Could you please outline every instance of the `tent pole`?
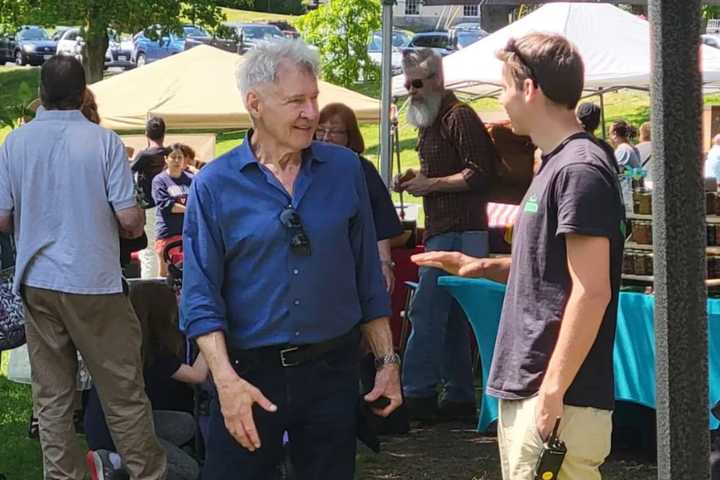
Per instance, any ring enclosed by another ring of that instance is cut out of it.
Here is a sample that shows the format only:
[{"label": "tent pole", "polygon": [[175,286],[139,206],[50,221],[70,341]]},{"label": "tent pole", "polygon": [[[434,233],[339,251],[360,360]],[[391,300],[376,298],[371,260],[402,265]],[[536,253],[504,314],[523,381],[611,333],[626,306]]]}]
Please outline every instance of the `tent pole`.
[{"label": "tent pole", "polygon": [[606,131],[605,114],[604,95],[603,88],[600,88],[599,91],[601,114],[602,135],[603,139],[607,139]]},{"label": "tent pole", "polygon": [[394,0],[383,0],[382,5],[382,56],[381,67],[382,71],[381,80],[381,121],[380,144],[380,175],[386,185],[390,185],[392,173],[392,152],[391,147],[392,141],[390,127],[391,92],[392,72],[392,51],[393,9]]}]

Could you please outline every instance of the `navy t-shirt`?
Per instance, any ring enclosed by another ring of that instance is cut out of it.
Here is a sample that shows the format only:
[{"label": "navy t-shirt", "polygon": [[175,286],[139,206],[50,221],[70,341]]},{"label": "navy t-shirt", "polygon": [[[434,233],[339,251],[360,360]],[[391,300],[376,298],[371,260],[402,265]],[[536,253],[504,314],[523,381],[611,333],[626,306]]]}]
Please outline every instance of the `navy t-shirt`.
[{"label": "navy t-shirt", "polygon": [[508,400],[528,398],[537,395],[558,337],[561,323],[572,285],[567,263],[565,234],[607,237],[610,243],[610,274],[612,295],[596,339],[564,398],[565,404],[611,410],[614,406],[613,349],[619,294],[624,238],[624,208],[612,154],[583,133],[572,136],[552,152],[544,157],[542,165],[525,196],[515,225],[511,267],[487,390],[493,396]]},{"label": "navy t-shirt", "polygon": [[152,184],[152,196],[157,207],[156,224],[156,238],[160,239],[174,236],[182,234],[184,213],[172,213],[172,207],[176,204],[186,205],[187,199],[192,181],[193,175],[185,171],[183,171],[178,178],[171,177],[166,169],[154,177]]},{"label": "navy t-shirt", "polygon": [[381,178],[374,165],[364,157],[360,156],[361,165],[362,164],[370,199],[377,239],[382,240],[388,239],[396,236],[402,234],[402,227],[388,190]]}]

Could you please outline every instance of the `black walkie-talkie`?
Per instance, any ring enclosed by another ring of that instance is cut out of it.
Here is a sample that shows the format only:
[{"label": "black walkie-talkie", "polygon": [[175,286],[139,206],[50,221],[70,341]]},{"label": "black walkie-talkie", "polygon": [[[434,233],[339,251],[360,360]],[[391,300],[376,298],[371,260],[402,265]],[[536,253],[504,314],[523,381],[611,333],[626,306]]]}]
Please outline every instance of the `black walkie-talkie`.
[{"label": "black walkie-talkie", "polygon": [[542,451],[535,468],[535,480],[556,480],[567,451],[565,444],[558,438],[557,433],[561,420],[558,416],[551,435],[545,443]]}]

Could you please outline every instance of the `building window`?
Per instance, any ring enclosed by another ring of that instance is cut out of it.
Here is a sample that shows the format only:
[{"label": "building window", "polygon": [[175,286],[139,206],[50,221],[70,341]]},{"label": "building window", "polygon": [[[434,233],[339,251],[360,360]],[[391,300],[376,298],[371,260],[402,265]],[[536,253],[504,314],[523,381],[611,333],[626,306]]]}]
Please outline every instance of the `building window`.
[{"label": "building window", "polygon": [[419,15],[419,8],[420,0],[406,0],[405,5],[405,14],[408,15]]},{"label": "building window", "polygon": [[463,10],[463,16],[468,17],[477,17],[479,14],[478,10],[478,6],[477,4],[475,5],[464,5]]}]

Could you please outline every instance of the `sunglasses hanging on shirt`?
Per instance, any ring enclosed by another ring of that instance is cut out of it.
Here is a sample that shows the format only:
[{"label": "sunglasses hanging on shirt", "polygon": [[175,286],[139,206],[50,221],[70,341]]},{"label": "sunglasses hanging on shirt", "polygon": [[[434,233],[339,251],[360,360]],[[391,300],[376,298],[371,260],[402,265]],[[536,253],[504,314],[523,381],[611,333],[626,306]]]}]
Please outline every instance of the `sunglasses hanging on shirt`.
[{"label": "sunglasses hanging on shirt", "polygon": [[284,209],[281,213],[279,218],[283,226],[289,230],[291,234],[290,245],[291,251],[298,255],[307,256],[311,255],[311,247],[309,238],[305,232],[300,216],[294,208],[290,206]]}]

